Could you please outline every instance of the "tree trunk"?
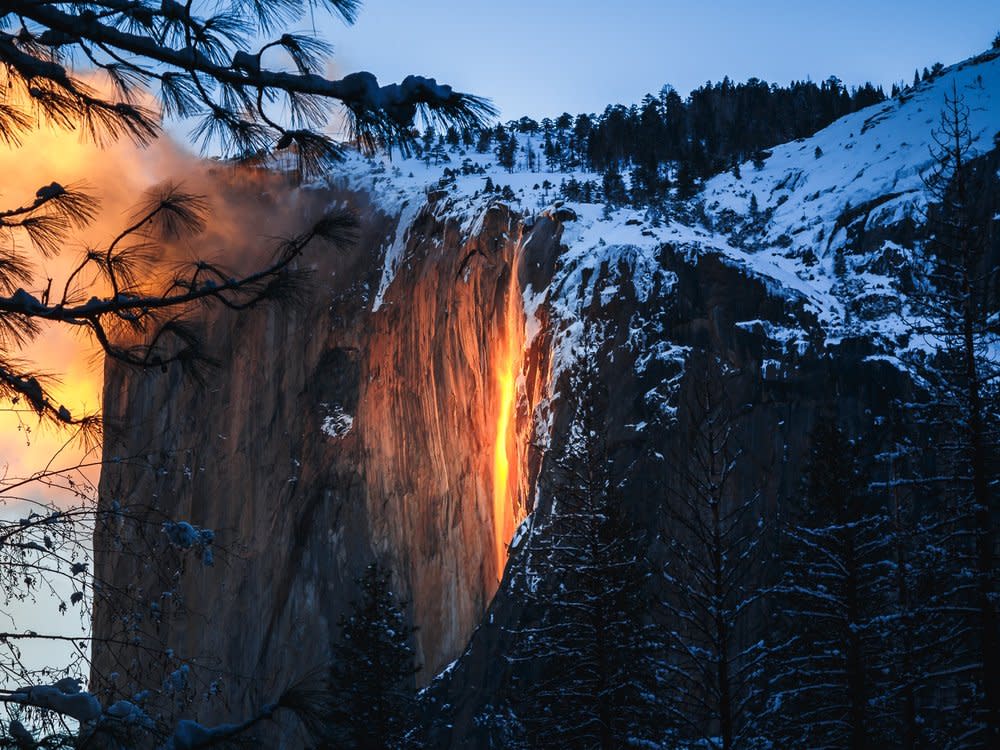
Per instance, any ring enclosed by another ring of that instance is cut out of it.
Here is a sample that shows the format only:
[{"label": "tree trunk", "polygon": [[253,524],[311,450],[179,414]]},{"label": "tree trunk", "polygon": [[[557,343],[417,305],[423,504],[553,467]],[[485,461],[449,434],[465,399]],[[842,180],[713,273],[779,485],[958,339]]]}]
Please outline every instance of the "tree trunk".
[{"label": "tree trunk", "polygon": [[845,561],[847,568],[846,591],[847,615],[849,629],[846,646],[846,671],[849,708],[849,730],[850,734],[849,747],[853,750],[864,750],[868,747],[867,724],[867,699],[866,668],[863,639],[855,626],[860,622],[861,616],[860,597],[856,553],[852,540],[848,539],[845,543]]},{"label": "tree trunk", "polygon": [[965,382],[968,438],[966,459],[972,476],[972,497],[974,505],[974,529],[976,537],[977,582],[976,593],[979,618],[982,685],[985,704],[986,742],[987,747],[1000,747],[1000,642],[993,586],[995,537],[988,476],[987,444],[976,338],[977,309],[973,279],[978,272],[973,231],[969,223],[969,188],[964,171],[963,149],[958,134],[960,130],[956,108],[955,134],[955,171],[958,206],[960,210],[958,239],[961,245],[962,261],[962,354]]},{"label": "tree trunk", "polygon": [[717,660],[717,676],[719,692],[719,719],[723,750],[732,750],[733,744],[734,725],[728,655],[729,637],[729,628],[725,618],[724,583],[724,574],[722,557],[721,498],[717,495],[713,500],[712,506],[713,526],[713,548],[712,552],[713,562],[714,593]]},{"label": "tree trunk", "polygon": [[[914,680],[915,666],[913,660],[914,647],[909,615],[911,603],[909,586],[906,576],[907,554],[902,538],[904,528],[897,488],[893,485],[893,512],[896,537],[895,547],[896,559],[896,583],[898,602],[897,607],[902,616],[903,627],[901,631],[902,649],[901,669],[897,673],[905,682],[902,690],[900,719],[902,725],[901,750],[915,750],[918,736],[916,700]],[[894,465],[890,464],[890,480],[894,482],[896,476]]]}]

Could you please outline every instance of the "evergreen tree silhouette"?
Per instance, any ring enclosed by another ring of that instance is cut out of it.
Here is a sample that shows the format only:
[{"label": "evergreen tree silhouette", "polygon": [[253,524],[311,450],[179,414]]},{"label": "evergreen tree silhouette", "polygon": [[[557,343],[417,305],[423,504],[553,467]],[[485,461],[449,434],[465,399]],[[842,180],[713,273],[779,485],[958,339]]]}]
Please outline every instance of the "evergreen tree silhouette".
[{"label": "evergreen tree silhouette", "polygon": [[390,587],[390,572],[373,562],[357,582],[361,590],[361,598],[352,603],[351,611],[340,620],[341,639],[334,644],[331,679],[334,701],[331,717],[333,743],[328,748],[351,748],[357,750],[384,750],[412,746],[411,736],[415,705],[414,676],[418,670],[411,641],[414,628],[408,624],[403,605],[398,602]]}]

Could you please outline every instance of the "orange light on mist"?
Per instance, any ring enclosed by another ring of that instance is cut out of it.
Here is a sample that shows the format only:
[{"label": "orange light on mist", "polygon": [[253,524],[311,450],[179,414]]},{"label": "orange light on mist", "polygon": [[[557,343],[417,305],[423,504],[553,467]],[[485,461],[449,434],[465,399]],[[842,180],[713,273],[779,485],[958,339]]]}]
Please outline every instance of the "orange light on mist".
[{"label": "orange light on mist", "polygon": [[516,273],[512,269],[510,286],[505,308],[500,355],[497,369],[498,411],[494,449],[494,531],[497,565],[497,578],[501,577],[506,562],[508,545],[513,535],[515,526],[512,491],[511,470],[512,463],[516,463],[516,446],[513,451],[511,444],[517,439],[511,426],[516,399],[516,381],[521,359],[521,336]]},{"label": "orange light on mist", "polygon": [[[86,248],[100,245],[116,235],[128,217],[128,210],[142,191],[161,178],[156,162],[144,163],[141,157],[155,153],[162,162],[165,146],[144,152],[124,141],[102,149],[84,139],[79,132],[41,125],[37,129],[22,135],[20,145],[0,143],[0,170],[4,175],[0,209],[8,209],[29,203],[37,189],[54,181],[64,185],[81,185],[102,203],[97,217],[90,226],[69,233],[60,254],[48,258],[33,248],[25,236],[13,237],[34,267],[33,277],[25,290],[39,298],[50,288],[54,297],[61,295],[64,283],[79,263]],[[77,328],[53,323],[43,325],[38,338],[21,348],[9,347],[3,353],[27,363],[27,369],[55,377],[49,388],[55,405],[66,407],[75,418],[100,412],[103,371],[98,346]],[[76,473],[95,486],[99,475],[98,455],[82,442],[74,439],[76,432],[43,425],[24,403],[0,402],[0,473],[8,482],[27,477],[47,469],[59,469],[85,463],[93,465]],[[30,485],[25,492],[33,499],[70,504],[78,502],[74,494],[40,485]],[[76,297],[104,294],[107,290],[103,280],[87,274],[79,279],[82,290]],[[18,105],[15,91],[0,98],[7,105]]]},{"label": "orange light on mist", "polygon": [[[166,134],[144,149],[124,139],[102,146],[96,145],[76,131],[41,125],[21,137],[19,144],[0,142],[0,174],[4,174],[0,199],[0,211],[29,203],[39,188],[54,181],[65,186],[81,185],[101,203],[94,222],[69,234],[60,253],[50,258],[36,251],[24,236],[16,238],[33,267],[33,276],[25,290],[40,299],[49,288],[57,298],[89,247],[103,249],[129,224],[135,206],[149,188],[166,181],[180,183],[188,192],[212,196],[211,220],[202,235],[162,244],[154,265],[140,282],[155,292],[163,288],[176,263],[201,259],[218,262],[239,272],[252,269],[274,248],[273,236],[300,233],[303,214],[311,204],[295,191],[285,189],[282,177],[265,177],[259,172],[231,172],[217,162],[198,159]],[[27,363],[28,369],[58,377],[49,390],[55,404],[66,407],[75,418],[100,412],[103,383],[103,354],[98,344],[77,327],[48,323],[37,338],[19,349],[6,342],[3,354]],[[85,456],[82,441],[66,444],[73,433],[41,425],[29,407],[0,400],[0,492],[5,480],[29,476],[48,466],[74,466],[77,461],[98,461],[99,451]],[[79,276],[70,291],[78,303],[110,292],[105,280],[93,273]],[[31,108],[14,91],[0,90],[1,104]],[[86,82],[106,95],[114,94],[100,75],[82,75]],[[88,473],[88,479],[97,483],[98,467]],[[155,100],[143,99],[144,106],[155,106]],[[56,500],[74,502],[75,498],[62,496]]]}]

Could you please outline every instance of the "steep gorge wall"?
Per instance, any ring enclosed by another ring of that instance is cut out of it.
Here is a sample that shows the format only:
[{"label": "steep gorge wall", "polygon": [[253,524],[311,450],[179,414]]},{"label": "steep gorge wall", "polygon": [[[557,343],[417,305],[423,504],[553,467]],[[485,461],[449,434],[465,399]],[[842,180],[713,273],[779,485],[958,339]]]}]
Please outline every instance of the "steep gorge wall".
[{"label": "steep gorge wall", "polygon": [[[105,388],[106,458],[115,462],[102,474],[100,494],[104,507],[141,522],[105,523],[94,544],[97,575],[121,590],[111,603],[98,599],[94,635],[115,643],[95,646],[94,687],[108,699],[147,689],[162,692],[158,707],[209,722],[245,717],[303,675],[327,662],[338,619],[356,593],[353,580],[373,558],[391,567],[397,592],[410,603],[424,682],[460,653],[497,587],[507,534],[525,514],[537,458],[528,454],[535,409],[548,382],[541,346],[524,358],[524,323],[517,267],[523,245],[532,244],[535,255],[554,254],[559,227],[543,221],[525,238],[521,225],[502,207],[489,208],[471,237],[426,206],[407,228],[351,195],[362,217],[360,237],[347,251],[313,248],[303,262],[315,266],[307,304],[237,315],[214,314],[206,325],[208,350],[221,361],[200,386],[173,370],[139,373],[109,364]],[[215,531],[214,566],[170,548],[160,523],[181,520]],[[394,240],[404,249],[393,281],[373,311],[384,249]],[[165,687],[164,676],[189,663],[191,683]],[[495,471],[501,452],[508,463],[506,489],[495,492]],[[506,446],[495,450],[502,410],[508,411]],[[511,384],[503,386],[498,373],[506,369]]]}]

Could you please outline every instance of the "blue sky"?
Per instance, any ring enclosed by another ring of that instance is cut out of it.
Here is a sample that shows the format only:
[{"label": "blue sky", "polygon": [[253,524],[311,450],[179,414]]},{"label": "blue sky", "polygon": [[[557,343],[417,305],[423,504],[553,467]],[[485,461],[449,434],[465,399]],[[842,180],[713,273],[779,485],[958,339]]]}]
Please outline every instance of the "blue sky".
[{"label": "blue sky", "polygon": [[869,80],[889,86],[893,80],[912,78],[914,68],[958,61],[987,48],[1000,28],[999,0],[819,0],[725,0],[690,2],[671,0],[467,0],[366,0],[357,24],[352,29],[331,21],[319,21],[322,31],[337,46],[336,74],[368,69],[385,82],[418,72],[492,98],[505,119],[527,114],[540,117],[566,112],[596,111],[613,102],[630,103],[670,82],[684,95],[707,80],[759,78],[784,83],[797,78],[821,80],[834,73],[849,85]]}]

